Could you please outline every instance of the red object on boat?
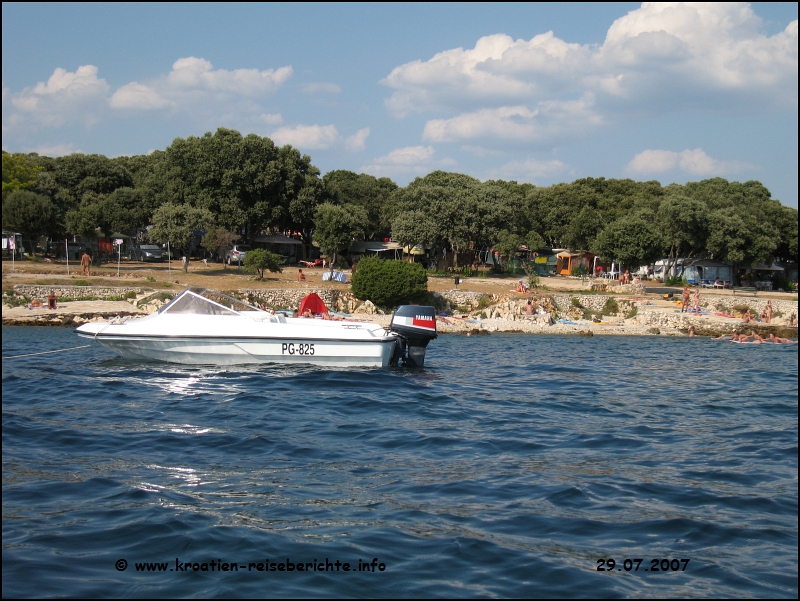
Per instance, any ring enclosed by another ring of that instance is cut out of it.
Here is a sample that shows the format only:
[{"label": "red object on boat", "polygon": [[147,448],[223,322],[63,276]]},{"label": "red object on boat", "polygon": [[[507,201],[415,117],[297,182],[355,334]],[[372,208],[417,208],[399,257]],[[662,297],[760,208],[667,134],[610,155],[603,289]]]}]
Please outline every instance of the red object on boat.
[{"label": "red object on boat", "polygon": [[315,293],[311,293],[302,299],[299,308],[299,314],[302,315],[306,309],[310,309],[313,314],[320,315],[329,312],[323,300]]}]

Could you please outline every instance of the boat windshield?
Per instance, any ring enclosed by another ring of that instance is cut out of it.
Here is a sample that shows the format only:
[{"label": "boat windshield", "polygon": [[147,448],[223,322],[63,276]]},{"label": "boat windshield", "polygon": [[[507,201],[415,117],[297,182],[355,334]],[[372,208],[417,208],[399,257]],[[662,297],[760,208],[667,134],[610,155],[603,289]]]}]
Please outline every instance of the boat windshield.
[{"label": "boat windshield", "polygon": [[238,315],[244,312],[260,310],[258,308],[221,293],[207,289],[191,287],[160,309],[159,313],[207,315]]}]

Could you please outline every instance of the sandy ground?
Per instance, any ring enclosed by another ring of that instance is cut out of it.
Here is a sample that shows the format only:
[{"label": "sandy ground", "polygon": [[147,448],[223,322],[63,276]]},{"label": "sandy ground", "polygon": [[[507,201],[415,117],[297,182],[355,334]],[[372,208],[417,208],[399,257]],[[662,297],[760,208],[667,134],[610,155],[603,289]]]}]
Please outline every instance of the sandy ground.
[{"label": "sandy ground", "polygon": [[[70,263],[68,276],[66,263],[62,260],[49,262],[17,261],[12,269],[11,261],[2,261],[2,282],[3,290],[17,284],[74,285],[77,280],[84,280],[95,286],[144,286],[158,290],[176,284],[198,286],[222,291],[241,289],[296,288],[321,287],[349,290],[349,285],[335,282],[322,282],[322,269],[301,268],[307,279],[304,283],[298,282],[298,267],[285,267],[282,273],[267,273],[263,281],[237,267],[225,267],[221,264],[194,261],[190,264],[188,274],[183,272],[179,261],[173,261],[171,267],[166,263],[144,263],[124,261],[119,265],[119,277],[116,263],[92,268],[92,276],[81,276],[78,264]],[[493,275],[486,277],[462,278],[457,289],[463,291],[481,292],[491,294],[507,294],[515,289],[519,276],[502,276]],[[542,277],[541,290],[545,292],[570,292],[589,289],[589,283],[576,278],[566,277]],[[431,276],[428,280],[428,287],[430,291],[444,292],[456,289],[454,278]],[[797,293],[759,292],[758,298],[795,298]],[[714,295],[733,295],[731,290],[715,290]],[[654,282],[645,282],[649,285],[661,286]]]},{"label": "sandy ground", "polygon": [[[182,271],[180,264],[124,262],[120,264],[118,277],[116,264],[92,268],[92,276],[81,276],[77,265],[71,264],[69,276],[65,262],[16,262],[13,269],[10,261],[3,261],[2,285],[4,290],[18,284],[47,285],[74,285],[81,279],[95,286],[142,287],[156,290],[193,285],[223,291],[278,288],[283,289],[335,288],[349,291],[349,284],[322,281],[323,270],[302,268],[306,281],[298,282],[298,267],[286,267],[281,274],[268,273],[264,280],[237,268],[226,268],[221,264],[191,263],[188,273]],[[600,334],[646,334],[651,328],[620,318],[608,318],[604,324],[585,323],[544,325],[522,319],[511,321],[503,319],[477,319],[473,316],[467,320],[447,319],[438,324],[440,332],[483,333],[506,331]],[[4,323],[43,323],[71,325],[78,322],[70,318],[96,319],[118,315],[134,315],[142,312],[126,301],[81,301],[60,304],[59,310],[15,308],[3,307]],[[492,276],[461,279],[457,290],[508,296],[523,299],[528,295],[513,295],[519,276]],[[541,293],[569,293],[589,289],[589,283],[576,278],[560,277],[541,278]],[[676,303],[662,299],[661,293],[650,293],[639,299],[648,309],[671,314],[675,313]],[[456,290],[453,277],[429,277],[428,286],[430,291],[443,292]],[[710,315],[703,318],[702,325],[713,330],[731,324],[730,320]],[[759,292],[758,298],[796,299],[795,293]],[[388,326],[389,316],[369,316],[376,321]],[[731,290],[714,290],[714,295],[733,295]],[[660,285],[654,282],[646,282],[653,288]],[[746,296],[739,291],[736,296]]]}]

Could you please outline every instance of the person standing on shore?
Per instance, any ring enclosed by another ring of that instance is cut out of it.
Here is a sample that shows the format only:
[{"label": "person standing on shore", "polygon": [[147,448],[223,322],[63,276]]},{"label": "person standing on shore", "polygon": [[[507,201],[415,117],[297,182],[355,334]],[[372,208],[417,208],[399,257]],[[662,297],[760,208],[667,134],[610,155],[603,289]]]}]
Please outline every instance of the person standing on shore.
[{"label": "person standing on shore", "polygon": [[183,257],[182,255],[182,262],[183,272],[188,273],[189,260],[188,256],[184,255]]},{"label": "person standing on shore", "polygon": [[771,300],[767,300],[766,315],[766,319],[768,324],[771,324],[771,322],[773,315],[773,309],[771,304]]},{"label": "person standing on shore", "polygon": [[90,276],[91,258],[85,249],[81,258],[81,263],[80,261],[82,275]]},{"label": "person standing on shore", "polygon": [[693,299],[693,303],[692,312],[697,313],[701,312],[700,311],[699,305],[700,299],[700,292],[699,288],[696,288],[694,294]]},{"label": "person standing on shore", "polygon": [[689,307],[690,297],[691,294],[688,288],[688,286],[684,286],[682,294],[682,305],[681,312],[685,312]]}]

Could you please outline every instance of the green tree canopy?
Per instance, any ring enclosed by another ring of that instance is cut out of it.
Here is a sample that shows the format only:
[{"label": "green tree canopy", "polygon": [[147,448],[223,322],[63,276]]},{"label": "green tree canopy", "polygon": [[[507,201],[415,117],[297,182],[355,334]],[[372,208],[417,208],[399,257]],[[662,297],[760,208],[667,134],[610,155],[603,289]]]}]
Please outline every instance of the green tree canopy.
[{"label": "green tree canopy", "polygon": [[193,207],[185,204],[179,205],[168,203],[160,207],[153,216],[153,224],[148,233],[149,241],[156,243],[170,243],[173,249],[179,248],[188,252],[190,242],[195,230],[207,230],[212,228],[214,220],[210,210]]},{"label": "green tree canopy", "polygon": [[332,202],[342,205],[347,204],[362,207],[367,217],[365,232],[366,239],[375,239],[388,235],[389,229],[388,216],[386,212],[386,205],[391,199],[398,187],[389,177],[377,178],[371,175],[359,174],[345,170],[336,170],[327,173],[323,178],[324,186],[327,193]]},{"label": "green tree canopy", "polygon": [[9,194],[18,190],[29,190],[36,185],[38,173],[44,168],[34,163],[31,155],[19,153],[10,154],[2,150],[2,199],[5,200]]},{"label": "green tree canopy", "polygon": [[36,240],[41,235],[48,234],[53,230],[56,210],[51,200],[45,196],[36,194],[26,190],[17,190],[10,193],[3,203],[2,212],[3,228],[9,231],[20,233],[32,242],[32,252],[35,252]]},{"label": "green tree canopy", "polygon": [[629,266],[640,266],[661,259],[663,251],[663,241],[659,231],[653,222],[652,214],[636,214],[623,217],[613,222],[598,234],[590,248],[592,252],[608,260],[617,261]]},{"label": "green tree canopy", "polygon": [[364,212],[352,206],[348,208],[337,206],[330,203],[325,203],[318,206],[315,216],[316,227],[314,237],[324,252],[331,255],[331,270],[336,261],[337,254],[348,249],[351,243],[363,235],[366,218]]}]

